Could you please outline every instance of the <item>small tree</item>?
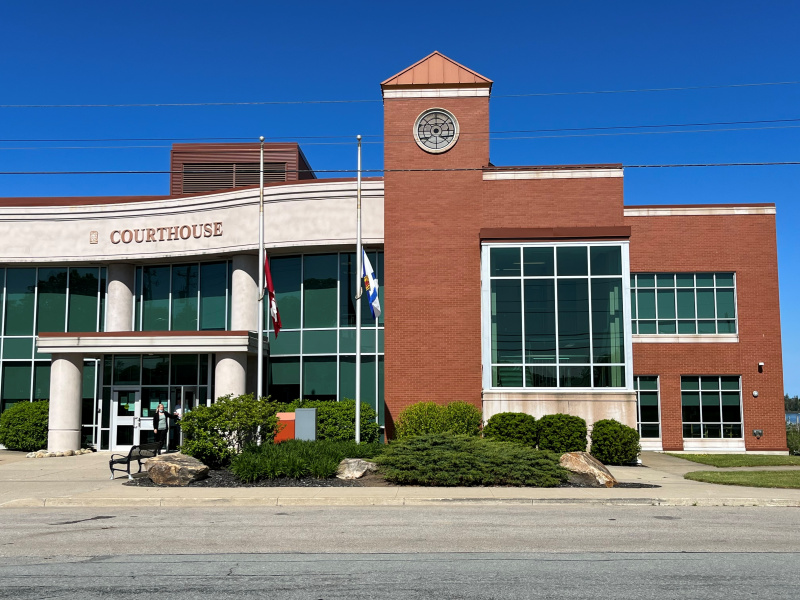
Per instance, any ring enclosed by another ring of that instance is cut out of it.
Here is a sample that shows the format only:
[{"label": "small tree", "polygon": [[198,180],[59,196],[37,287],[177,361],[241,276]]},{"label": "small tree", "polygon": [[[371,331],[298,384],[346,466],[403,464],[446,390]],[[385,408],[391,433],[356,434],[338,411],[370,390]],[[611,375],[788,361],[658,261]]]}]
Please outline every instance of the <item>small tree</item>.
[{"label": "small tree", "polygon": [[587,428],[585,420],[579,417],[565,414],[544,415],[538,422],[538,446],[540,450],[547,450],[561,454],[569,452],[585,451],[587,443]]}]

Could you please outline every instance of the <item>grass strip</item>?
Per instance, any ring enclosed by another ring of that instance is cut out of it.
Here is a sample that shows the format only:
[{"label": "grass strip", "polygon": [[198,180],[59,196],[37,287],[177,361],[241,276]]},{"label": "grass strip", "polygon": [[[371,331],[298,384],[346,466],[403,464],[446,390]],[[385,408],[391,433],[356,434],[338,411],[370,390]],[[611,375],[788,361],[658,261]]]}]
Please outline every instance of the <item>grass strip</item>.
[{"label": "grass strip", "polygon": [[715,484],[770,488],[800,489],[800,471],[730,471],[726,472],[712,471],[696,471],[685,474],[685,479]]},{"label": "grass strip", "polygon": [[749,467],[772,466],[787,466],[796,465],[800,466],[800,456],[778,455],[734,454],[686,454],[666,453],[671,456],[702,464],[723,468],[728,467]]}]

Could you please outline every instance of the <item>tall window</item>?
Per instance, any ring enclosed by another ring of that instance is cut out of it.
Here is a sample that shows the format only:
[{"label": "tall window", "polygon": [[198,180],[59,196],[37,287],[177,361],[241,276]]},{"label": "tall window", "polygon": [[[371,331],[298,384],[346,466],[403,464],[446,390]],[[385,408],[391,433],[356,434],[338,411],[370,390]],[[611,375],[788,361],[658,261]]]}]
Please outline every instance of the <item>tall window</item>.
[{"label": "tall window", "polygon": [[736,314],[735,273],[639,273],[631,276],[631,296],[632,328],[634,334],[733,334],[737,333]]},{"label": "tall window", "polygon": [[630,385],[626,379],[626,364],[630,359],[626,346],[624,284],[627,268],[627,243],[566,244],[489,245],[484,247],[484,313],[488,318],[484,326],[484,355],[488,357],[489,387],[501,388],[624,388]]},{"label": "tall window", "polygon": [[683,432],[683,438],[742,438],[741,388],[739,376],[682,376],[681,381],[681,389]]},{"label": "tall window", "polygon": [[660,427],[659,384],[659,380],[658,376],[634,376],[634,388],[637,394],[637,427],[641,438],[661,438]]}]

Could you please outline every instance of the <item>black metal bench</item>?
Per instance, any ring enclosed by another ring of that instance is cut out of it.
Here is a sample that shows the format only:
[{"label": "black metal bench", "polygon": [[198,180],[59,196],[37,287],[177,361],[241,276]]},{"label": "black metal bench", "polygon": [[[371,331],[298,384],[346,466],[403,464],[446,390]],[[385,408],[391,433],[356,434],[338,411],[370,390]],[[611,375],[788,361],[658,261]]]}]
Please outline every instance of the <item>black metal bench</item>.
[{"label": "black metal bench", "polygon": [[[109,464],[111,472],[110,480],[115,478],[114,470],[126,471],[129,479],[133,479],[130,470],[130,466],[133,461],[137,461],[139,466],[139,473],[142,469],[142,460],[154,457],[160,454],[161,443],[156,442],[132,446],[127,455],[117,454],[112,454]],[[126,465],[125,469],[114,465]]]}]

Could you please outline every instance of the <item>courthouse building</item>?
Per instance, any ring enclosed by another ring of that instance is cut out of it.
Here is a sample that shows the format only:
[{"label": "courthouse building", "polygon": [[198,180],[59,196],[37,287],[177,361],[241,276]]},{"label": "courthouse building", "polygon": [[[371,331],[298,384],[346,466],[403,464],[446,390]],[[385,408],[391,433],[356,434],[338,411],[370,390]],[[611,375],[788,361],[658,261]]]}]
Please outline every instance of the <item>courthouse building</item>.
[{"label": "courthouse building", "polygon": [[[485,419],[504,411],[577,414],[591,423],[609,417],[639,428],[645,450],[786,452],[774,204],[624,205],[622,165],[495,166],[489,158],[489,103],[492,81],[436,52],[380,84],[384,98],[385,176],[363,181],[363,240],[379,281],[383,312],[376,323],[365,303],[362,312],[362,393],[391,438],[397,415],[412,402],[464,400],[482,408]],[[172,151],[169,196],[0,198],[0,306],[0,411],[17,402],[50,399],[50,449],[92,445],[101,450],[126,448],[152,438],[151,416],[159,402],[191,409],[223,395],[256,392],[259,144],[175,144]],[[267,336],[264,393],[278,400],[353,398],[355,387],[355,179],[318,179],[297,144],[266,144],[265,224],[267,248],[284,328]]]}]

